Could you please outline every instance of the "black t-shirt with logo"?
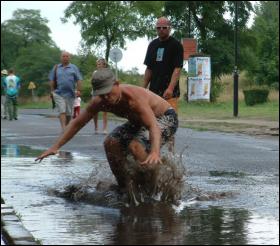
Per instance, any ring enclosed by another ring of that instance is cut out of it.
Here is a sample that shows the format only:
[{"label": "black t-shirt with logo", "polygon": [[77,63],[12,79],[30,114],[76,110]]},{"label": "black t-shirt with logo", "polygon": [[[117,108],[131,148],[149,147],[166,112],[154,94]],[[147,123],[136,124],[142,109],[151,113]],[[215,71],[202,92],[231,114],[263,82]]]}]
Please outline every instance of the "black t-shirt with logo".
[{"label": "black t-shirt with logo", "polygon": [[[148,68],[152,70],[152,76],[149,89],[158,95],[162,97],[164,92],[168,87],[169,83],[170,83],[174,68],[183,68],[183,47],[181,43],[174,38],[170,36],[166,41],[160,41],[159,38],[155,39],[149,44],[146,55],[144,63]],[[179,81],[173,91],[173,97],[180,97]]]}]

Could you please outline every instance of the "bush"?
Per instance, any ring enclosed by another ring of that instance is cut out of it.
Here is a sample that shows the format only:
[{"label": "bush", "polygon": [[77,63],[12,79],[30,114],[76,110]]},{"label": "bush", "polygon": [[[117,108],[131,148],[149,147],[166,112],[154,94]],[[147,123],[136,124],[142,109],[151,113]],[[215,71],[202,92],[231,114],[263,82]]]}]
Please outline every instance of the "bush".
[{"label": "bush", "polygon": [[129,71],[123,72],[125,71],[119,71],[119,75],[118,78],[121,83],[130,84],[138,86],[142,86],[143,80],[143,76],[138,73],[137,70],[131,70],[133,71]]},{"label": "bush", "polygon": [[91,93],[92,91],[92,87],[86,86],[84,87],[83,85],[81,94],[81,98],[84,102],[88,102],[92,97]]},{"label": "bush", "polygon": [[211,82],[210,97],[210,102],[216,102],[217,100],[217,99],[222,92],[224,88],[223,84],[219,81],[215,79],[214,78]]},{"label": "bush", "polygon": [[270,88],[274,90],[278,90],[279,92],[279,82],[274,82],[276,83],[272,83],[270,86]]},{"label": "bush", "polygon": [[245,102],[247,104],[245,105],[252,106],[259,103],[263,103],[267,102],[269,91],[270,90],[266,87],[254,87],[246,89],[243,90]]},{"label": "bush", "polygon": [[46,96],[44,95],[49,95],[50,93],[50,86],[49,82],[46,82],[42,83],[37,83],[37,88],[35,90],[36,95],[39,97]]}]

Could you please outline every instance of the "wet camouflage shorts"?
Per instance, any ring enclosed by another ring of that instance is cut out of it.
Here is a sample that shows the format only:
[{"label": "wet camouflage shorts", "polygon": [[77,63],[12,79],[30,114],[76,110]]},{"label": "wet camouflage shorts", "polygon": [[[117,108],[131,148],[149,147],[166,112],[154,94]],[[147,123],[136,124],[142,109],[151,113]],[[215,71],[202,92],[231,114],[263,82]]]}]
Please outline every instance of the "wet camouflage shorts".
[{"label": "wet camouflage shorts", "polygon": [[[149,138],[149,133],[148,129],[142,126],[137,126],[129,122],[127,122],[113,130],[108,136],[118,140],[124,148],[125,151],[128,147],[129,143],[134,139],[136,139],[146,147],[146,150],[150,150],[151,145]],[[157,118],[157,123],[161,130],[161,145],[164,145],[175,133],[178,127],[178,120],[177,115],[174,109],[170,108],[165,112],[163,116]]]}]

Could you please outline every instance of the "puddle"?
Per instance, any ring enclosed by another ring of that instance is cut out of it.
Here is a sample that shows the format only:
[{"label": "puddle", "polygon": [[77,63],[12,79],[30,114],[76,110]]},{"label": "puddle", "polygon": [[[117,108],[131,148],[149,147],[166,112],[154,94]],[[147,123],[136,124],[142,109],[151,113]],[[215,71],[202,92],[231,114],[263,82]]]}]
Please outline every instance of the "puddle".
[{"label": "puddle", "polygon": [[[273,185],[262,186],[264,178],[247,179],[247,174],[230,172],[212,172],[207,176],[201,177],[195,176],[187,178],[188,183],[184,183],[186,191],[177,205],[160,202],[141,203],[136,206],[126,206],[122,204],[117,206],[111,206],[114,193],[110,193],[102,186],[101,198],[109,203],[87,202],[77,199],[66,199],[54,193],[58,191],[63,191],[72,184],[80,185],[85,188],[85,194],[96,194],[96,186],[101,181],[115,182],[106,159],[99,156],[82,156],[77,153],[63,152],[44,160],[40,163],[35,163],[35,158],[43,151],[24,146],[12,145],[1,145],[1,195],[7,203],[13,205],[15,209],[21,216],[24,226],[38,239],[45,245],[66,245],[121,244],[183,244],[188,245],[203,244],[238,244],[242,245],[257,244],[279,244],[279,219],[277,203],[279,192]],[[212,180],[223,178],[224,182],[216,183]],[[274,194],[271,200],[267,199],[267,194]],[[233,179],[237,181],[233,186]],[[267,184],[271,181],[267,179]]]},{"label": "puddle", "polygon": [[9,144],[5,145],[1,145],[1,157],[33,157],[40,154],[42,151],[43,150],[39,150],[33,149],[27,146],[20,146],[16,144]]},{"label": "puddle", "polygon": [[217,171],[209,171],[210,176],[214,176],[217,177],[215,176],[230,177],[245,177],[246,175],[245,173],[239,172],[233,172]]}]

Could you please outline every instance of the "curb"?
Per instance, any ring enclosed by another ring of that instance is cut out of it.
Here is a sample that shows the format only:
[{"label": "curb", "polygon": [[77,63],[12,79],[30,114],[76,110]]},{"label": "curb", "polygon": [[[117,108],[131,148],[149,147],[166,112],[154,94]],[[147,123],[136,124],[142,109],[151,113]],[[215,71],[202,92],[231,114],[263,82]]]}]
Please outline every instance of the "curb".
[{"label": "curb", "polygon": [[40,245],[40,244],[33,236],[23,225],[20,219],[16,213],[13,207],[4,203],[3,202],[2,204],[3,200],[1,196],[1,237],[6,245]]}]

